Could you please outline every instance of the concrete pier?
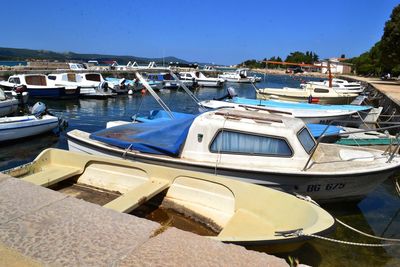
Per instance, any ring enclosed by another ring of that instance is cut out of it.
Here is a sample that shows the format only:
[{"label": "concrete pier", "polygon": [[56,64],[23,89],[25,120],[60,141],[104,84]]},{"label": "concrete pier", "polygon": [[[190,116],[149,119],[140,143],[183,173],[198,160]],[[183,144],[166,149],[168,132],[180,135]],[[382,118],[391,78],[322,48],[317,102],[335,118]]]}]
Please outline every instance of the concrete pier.
[{"label": "concrete pier", "polygon": [[341,77],[346,78],[344,79],[359,81],[367,83],[374,88],[387,97],[392,101],[398,106],[400,106],[400,81],[392,80],[394,81],[385,81],[381,80],[378,78],[362,77],[346,75],[342,75]]},{"label": "concrete pier", "polygon": [[0,174],[0,266],[161,266],[288,266],[285,260],[262,253],[247,250],[243,247],[219,242],[173,228],[164,229],[157,223],[130,215],[116,212],[39,186]]}]

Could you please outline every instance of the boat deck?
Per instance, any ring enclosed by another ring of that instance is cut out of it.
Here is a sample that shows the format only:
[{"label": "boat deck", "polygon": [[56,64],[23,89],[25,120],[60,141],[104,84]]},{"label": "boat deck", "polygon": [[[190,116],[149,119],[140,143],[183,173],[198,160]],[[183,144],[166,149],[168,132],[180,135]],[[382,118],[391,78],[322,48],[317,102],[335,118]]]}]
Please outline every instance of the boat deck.
[{"label": "boat deck", "polygon": [[159,224],[148,220],[110,210],[24,181],[0,174],[0,240],[0,250],[1,264],[5,266],[134,266],[140,265],[155,266],[167,265],[172,266],[216,266],[245,266],[250,262],[257,266],[288,266],[285,260],[262,253],[247,250],[239,246],[225,244],[173,228],[169,228],[164,231]]}]

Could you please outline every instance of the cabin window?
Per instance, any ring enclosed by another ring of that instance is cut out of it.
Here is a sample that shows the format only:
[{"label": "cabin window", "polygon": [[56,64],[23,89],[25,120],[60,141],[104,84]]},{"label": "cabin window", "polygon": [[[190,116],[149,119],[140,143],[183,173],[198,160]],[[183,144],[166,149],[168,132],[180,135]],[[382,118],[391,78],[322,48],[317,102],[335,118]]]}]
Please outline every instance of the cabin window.
[{"label": "cabin window", "polygon": [[101,81],[100,76],[99,74],[86,74],[86,79],[90,81],[95,81],[99,82]]},{"label": "cabin window", "polygon": [[56,80],[56,76],[52,75],[50,75],[49,74],[48,79],[52,80]]},{"label": "cabin window", "polygon": [[9,81],[10,83],[19,84],[20,84],[20,79],[18,78],[10,78]]},{"label": "cabin window", "polygon": [[298,132],[298,138],[301,144],[305,150],[308,154],[311,152],[315,145],[315,141],[309,132],[307,128],[304,128]]},{"label": "cabin window", "polygon": [[76,82],[76,75],[73,73],[68,73],[67,76],[67,80],[70,82]]},{"label": "cabin window", "polygon": [[45,86],[47,85],[46,80],[46,76],[43,76],[40,75],[36,76],[26,76],[25,79],[26,83],[29,85]]},{"label": "cabin window", "polygon": [[290,157],[293,153],[291,149],[286,140],[277,137],[265,136],[250,134],[246,133],[224,130],[219,132],[212,142],[210,147],[210,151],[214,153],[232,153],[256,155],[269,155],[285,157]]},{"label": "cabin window", "polygon": [[319,88],[315,88],[314,91],[316,93],[329,93],[329,90],[327,89]]}]

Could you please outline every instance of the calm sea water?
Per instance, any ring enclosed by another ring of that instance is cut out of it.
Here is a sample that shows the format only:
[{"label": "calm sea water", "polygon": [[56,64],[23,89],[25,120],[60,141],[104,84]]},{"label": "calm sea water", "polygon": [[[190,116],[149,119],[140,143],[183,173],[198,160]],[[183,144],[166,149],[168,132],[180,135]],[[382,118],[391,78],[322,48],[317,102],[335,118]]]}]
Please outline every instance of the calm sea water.
[{"label": "calm sea water", "polygon": [[26,61],[0,61],[0,66],[16,66],[20,65],[24,66],[28,64],[27,63]]},{"label": "calm sea water", "polygon": [[[48,107],[50,111],[68,120],[69,125],[66,131],[78,129],[90,132],[103,129],[108,121],[117,120],[129,120],[134,114],[145,115],[151,110],[160,108],[155,100],[149,95],[143,95],[138,94],[131,96],[120,96],[106,100],[84,99],[61,101],[43,101]],[[358,203],[341,203],[323,206],[331,213],[343,221],[363,231],[377,235],[394,238],[400,238],[400,198],[395,191],[392,181],[388,180]],[[400,246],[387,248],[371,248],[357,247],[316,240],[305,243],[299,250],[286,254],[277,255],[286,258],[290,256],[297,258],[303,263],[315,266],[400,266]],[[0,171],[31,161],[45,148],[52,147],[67,149],[65,131],[57,135],[49,134],[0,145]],[[159,95],[172,110],[180,112],[197,113],[198,109],[196,105],[187,94],[181,91],[162,90]],[[240,97],[255,98],[254,88],[247,84],[228,84],[223,88],[219,89],[211,88],[202,88],[193,92],[201,100],[211,99],[226,94],[226,87],[233,86]],[[315,78],[298,77],[275,75],[267,75],[263,81],[256,86],[265,87],[299,86],[301,80],[319,80]],[[376,240],[364,238],[342,227],[338,227],[331,237],[347,241],[372,243]],[[263,247],[251,249],[263,250]],[[292,219],[289,213],[287,219]]]}]

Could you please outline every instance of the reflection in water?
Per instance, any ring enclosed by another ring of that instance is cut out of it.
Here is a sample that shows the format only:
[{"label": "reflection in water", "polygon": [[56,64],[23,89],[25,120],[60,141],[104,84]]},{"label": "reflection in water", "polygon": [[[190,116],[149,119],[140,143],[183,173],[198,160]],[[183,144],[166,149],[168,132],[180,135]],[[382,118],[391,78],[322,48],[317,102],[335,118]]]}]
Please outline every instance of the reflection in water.
[{"label": "reflection in water", "polygon": [[[147,115],[150,110],[161,108],[151,95],[134,94],[130,96],[120,96],[103,100],[91,99],[52,101],[47,100],[43,101],[51,112],[68,120],[69,126],[67,131],[78,129],[93,132],[104,128],[107,122],[113,120],[130,120],[133,115]],[[372,234],[395,238],[400,238],[400,200],[391,181],[387,181],[370,194],[359,203],[343,203],[324,205],[326,209],[341,220],[358,229]],[[371,248],[357,247],[331,243],[319,240],[314,240],[306,243],[296,251],[278,255],[286,258],[290,256],[299,258],[300,262],[315,266],[400,266],[400,254],[399,247],[384,248]],[[65,133],[61,133],[59,137],[49,134],[14,142],[9,142],[0,145],[0,171],[9,168],[31,161],[45,148],[52,147],[67,149]],[[188,95],[181,90],[161,90],[158,94],[173,111],[192,113],[198,113],[198,107]],[[192,91],[200,100],[210,99],[226,95],[226,87],[233,86],[240,97],[255,98],[254,88],[249,84],[228,84],[221,88],[203,88]],[[266,81],[259,82],[256,87],[298,87],[302,80],[320,80],[317,78],[306,78],[298,76],[294,77],[279,75],[266,75]],[[377,243],[375,240],[363,237],[338,225],[337,231],[330,236],[334,238],[356,242]],[[250,248],[263,251],[262,247]]]}]

